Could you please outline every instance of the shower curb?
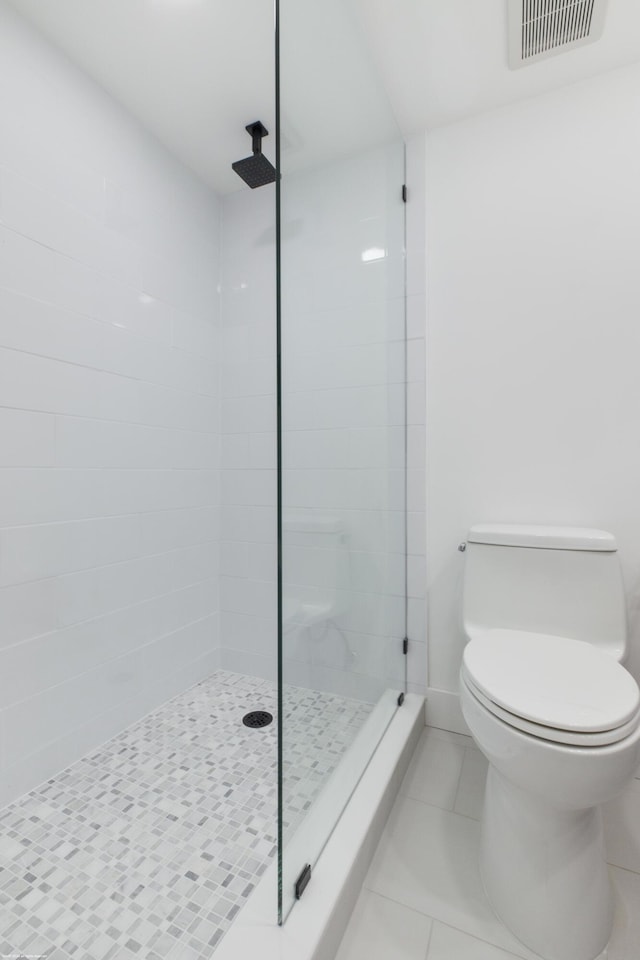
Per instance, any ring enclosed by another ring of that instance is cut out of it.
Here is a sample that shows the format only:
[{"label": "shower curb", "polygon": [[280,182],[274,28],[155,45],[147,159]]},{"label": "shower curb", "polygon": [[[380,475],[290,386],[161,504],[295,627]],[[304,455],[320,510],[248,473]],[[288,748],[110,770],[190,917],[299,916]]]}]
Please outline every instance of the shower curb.
[{"label": "shower curb", "polygon": [[277,898],[277,863],[271,865],[232,927],[215,952],[215,960],[240,960],[259,955],[262,960],[333,960],[360,892],[366,874],[424,724],[424,697],[408,693],[403,705],[395,714],[313,870],[313,879],[300,902],[296,904],[285,924],[279,928],[274,921]]}]

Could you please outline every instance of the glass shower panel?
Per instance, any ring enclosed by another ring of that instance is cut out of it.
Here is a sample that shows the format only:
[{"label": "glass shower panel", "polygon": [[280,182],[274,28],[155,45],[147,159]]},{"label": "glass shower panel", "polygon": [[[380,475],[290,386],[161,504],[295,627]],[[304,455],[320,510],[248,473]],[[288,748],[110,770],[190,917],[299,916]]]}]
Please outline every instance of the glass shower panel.
[{"label": "glass shower panel", "polygon": [[281,738],[280,842],[281,918],[287,915],[398,705],[405,685],[406,583],[405,377],[404,146],[371,62],[351,4],[340,0],[280,0],[279,248],[281,553],[280,708]]}]

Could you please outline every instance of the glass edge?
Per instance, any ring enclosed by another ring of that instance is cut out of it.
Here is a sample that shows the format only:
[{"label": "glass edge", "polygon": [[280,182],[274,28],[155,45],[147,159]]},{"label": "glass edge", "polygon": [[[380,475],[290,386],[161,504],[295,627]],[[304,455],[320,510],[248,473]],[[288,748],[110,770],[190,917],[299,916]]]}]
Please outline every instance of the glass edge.
[{"label": "glass edge", "polygon": [[281,263],[281,127],[280,104],[280,0],[274,0],[275,84],[275,133],[276,171],[275,194],[276,250],[276,466],[277,508],[276,512],[277,532],[277,749],[277,834],[278,852],[277,916],[279,926],[284,922],[282,877],[284,848],[283,801],[284,782],[283,777],[283,587],[282,572],[283,568],[282,527],[282,399],[281,340],[282,302]]},{"label": "glass edge", "polygon": [[[408,535],[409,516],[408,505],[409,480],[408,461],[409,434],[408,415],[408,309],[407,296],[408,292],[407,223],[408,190],[407,179],[407,147],[405,139],[401,136],[403,171],[403,241],[404,271],[404,311],[403,322],[404,344],[404,467],[405,481],[404,515],[404,638],[409,641],[409,608],[408,585],[409,574]],[[404,657],[404,695],[408,690],[408,652]]]}]

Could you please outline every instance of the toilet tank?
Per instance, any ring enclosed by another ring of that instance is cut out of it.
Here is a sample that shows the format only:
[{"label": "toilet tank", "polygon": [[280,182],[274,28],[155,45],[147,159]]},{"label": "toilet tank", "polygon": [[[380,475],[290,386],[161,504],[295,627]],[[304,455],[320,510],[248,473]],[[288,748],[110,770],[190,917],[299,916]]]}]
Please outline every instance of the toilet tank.
[{"label": "toilet tank", "polygon": [[593,644],[622,662],[627,654],[627,632],[624,590],[615,537],[603,531],[581,528],[525,525],[479,524],[470,529],[466,544],[463,601],[463,627],[469,640],[491,628],[502,628],[570,637]]}]

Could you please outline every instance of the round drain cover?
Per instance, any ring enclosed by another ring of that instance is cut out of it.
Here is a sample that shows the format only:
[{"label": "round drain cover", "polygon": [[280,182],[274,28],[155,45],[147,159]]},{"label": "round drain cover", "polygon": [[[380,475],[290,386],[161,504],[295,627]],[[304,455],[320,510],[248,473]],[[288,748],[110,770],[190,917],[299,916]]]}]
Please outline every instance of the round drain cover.
[{"label": "round drain cover", "polygon": [[257,710],[247,713],[243,718],[243,724],[248,727],[253,728],[260,728],[269,725],[273,720],[273,716],[269,712]]}]

